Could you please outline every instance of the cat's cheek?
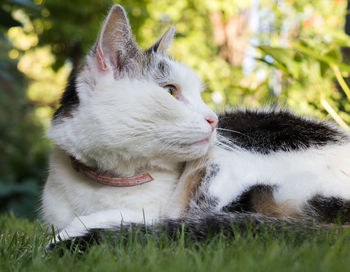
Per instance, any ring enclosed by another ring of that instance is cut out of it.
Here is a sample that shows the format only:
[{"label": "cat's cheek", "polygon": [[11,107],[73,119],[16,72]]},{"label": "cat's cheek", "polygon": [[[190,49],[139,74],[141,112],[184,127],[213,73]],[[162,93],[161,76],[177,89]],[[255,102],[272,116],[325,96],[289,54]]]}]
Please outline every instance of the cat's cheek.
[{"label": "cat's cheek", "polygon": [[176,98],[177,100],[186,105],[189,104],[189,101],[185,98],[181,92],[180,91]]}]

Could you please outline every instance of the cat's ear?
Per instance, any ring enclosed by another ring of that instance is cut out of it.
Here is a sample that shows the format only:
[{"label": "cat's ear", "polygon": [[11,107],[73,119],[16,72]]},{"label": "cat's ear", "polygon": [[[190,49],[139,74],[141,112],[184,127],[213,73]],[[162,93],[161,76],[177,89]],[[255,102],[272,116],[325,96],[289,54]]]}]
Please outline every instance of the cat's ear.
[{"label": "cat's ear", "polygon": [[158,39],[148,50],[158,53],[162,54],[166,54],[166,51],[167,49],[170,45],[173,39],[175,32],[175,27],[173,26],[171,26],[165,33],[161,35]]},{"label": "cat's ear", "polygon": [[138,48],[132,38],[132,33],[128,19],[125,11],[123,7],[117,4],[112,7],[107,16],[99,33],[95,47],[95,54],[98,66],[100,70],[108,70],[112,67],[117,67],[123,64],[123,60],[121,59],[125,58],[130,49]]}]

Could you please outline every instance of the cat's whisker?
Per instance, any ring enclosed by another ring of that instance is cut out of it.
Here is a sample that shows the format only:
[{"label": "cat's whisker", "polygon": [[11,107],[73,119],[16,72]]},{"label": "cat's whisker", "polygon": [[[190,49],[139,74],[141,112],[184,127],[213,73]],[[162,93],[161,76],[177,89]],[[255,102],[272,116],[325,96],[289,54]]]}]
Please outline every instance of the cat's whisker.
[{"label": "cat's whisker", "polygon": [[251,139],[253,139],[251,137],[241,132],[229,129],[221,128],[216,128],[216,130],[228,131],[229,132],[235,133],[241,135],[242,135]]},{"label": "cat's whisker", "polygon": [[217,145],[222,146],[230,150],[231,151],[235,151],[236,149],[232,146],[230,146],[219,141],[216,142],[219,144]]},{"label": "cat's whisker", "polygon": [[227,148],[232,151],[242,150],[241,149],[241,148],[234,143],[229,139],[221,135],[217,135],[216,142],[216,144],[223,146]]}]

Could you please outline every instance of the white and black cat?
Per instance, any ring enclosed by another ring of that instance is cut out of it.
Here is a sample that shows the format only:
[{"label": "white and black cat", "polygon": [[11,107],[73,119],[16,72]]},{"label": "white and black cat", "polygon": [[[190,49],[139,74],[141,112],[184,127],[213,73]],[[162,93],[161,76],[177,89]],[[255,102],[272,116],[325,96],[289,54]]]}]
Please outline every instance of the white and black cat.
[{"label": "white and black cat", "polygon": [[223,229],[231,227],[232,222],[239,225],[247,222],[277,224],[288,218],[308,218],[327,223],[340,219],[342,223],[350,223],[350,134],[332,124],[298,116],[282,109],[239,109],[226,112],[217,117],[203,102],[200,95],[201,83],[193,71],[184,65],[168,57],[166,51],[174,35],[174,28],[170,28],[148,50],[141,50],[134,41],[125,11],[120,5],[114,5],[105,20],[96,43],[80,68],[74,70],[61,100],[61,106],[54,115],[49,133],[55,144],[51,157],[49,176],[44,190],[42,209],[44,220],[55,227],[62,239],[87,236],[99,229],[118,229],[121,225],[136,224],[163,224],[174,229],[181,227],[183,221],[188,230],[202,236],[211,228]]}]

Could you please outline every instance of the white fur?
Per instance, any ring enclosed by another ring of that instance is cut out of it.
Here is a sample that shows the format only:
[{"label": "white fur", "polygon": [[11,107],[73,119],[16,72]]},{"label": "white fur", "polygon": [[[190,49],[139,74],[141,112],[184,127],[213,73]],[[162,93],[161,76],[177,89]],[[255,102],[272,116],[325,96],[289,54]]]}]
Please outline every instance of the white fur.
[{"label": "white fur", "polygon": [[164,215],[164,210],[167,205],[172,205],[177,203],[167,203],[177,183],[179,171],[164,169],[150,172],[155,180],[149,183],[140,186],[121,188],[110,187],[99,184],[89,179],[77,172],[71,167],[70,160],[65,152],[57,148],[53,152],[51,159],[51,165],[49,177],[43,195],[43,214],[45,221],[53,225],[59,230],[67,226],[74,218],[91,214],[100,211],[114,209],[118,211],[115,216],[120,217],[121,213],[127,221],[128,217],[128,213],[133,212],[142,218],[144,213],[151,219]]},{"label": "white fur", "polygon": [[258,183],[277,186],[274,196],[277,203],[282,203],[287,201],[300,211],[303,208],[307,200],[318,194],[327,197],[332,196],[346,199],[350,199],[350,143],[342,145],[329,145],[318,148],[311,148],[303,151],[287,152],[277,152],[266,155],[237,149],[228,151],[222,149],[216,148],[213,154],[213,161],[219,165],[220,171],[211,184],[208,192],[219,200],[217,209],[221,208],[233,201],[246,189]]}]

